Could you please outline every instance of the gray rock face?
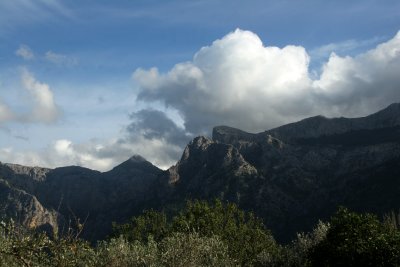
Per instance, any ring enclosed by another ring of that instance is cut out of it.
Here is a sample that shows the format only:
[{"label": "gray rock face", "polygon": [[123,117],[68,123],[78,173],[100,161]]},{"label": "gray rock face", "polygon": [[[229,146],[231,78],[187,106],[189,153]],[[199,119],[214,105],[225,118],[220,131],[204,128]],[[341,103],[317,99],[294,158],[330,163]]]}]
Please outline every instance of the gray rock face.
[{"label": "gray rock face", "polygon": [[37,229],[44,230],[51,234],[57,233],[60,229],[58,227],[62,220],[61,216],[58,212],[44,208],[34,195],[29,194],[22,190],[13,188],[4,180],[0,179],[0,216],[4,219],[11,218],[19,224],[31,229]]},{"label": "gray rock face", "polygon": [[397,193],[400,189],[400,104],[394,104],[385,109],[367,117],[351,119],[344,118],[328,119],[320,116],[307,119],[264,132],[256,134],[249,133],[226,126],[214,127],[212,140],[201,137],[195,139],[187,147],[180,161],[168,171],[166,180],[170,181],[171,199],[178,202],[186,198],[211,198],[218,197],[238,203],[241,207],[255,212],[261,216],[279,239],[286,240],[293,238],[295,232],[309,230],[320,218],[324,219],[331,215],[339,205],[344,205],[359,211],[371,211],[379,214],[400,208],[400,198]]},{"label": "gray rock face", "polygon": [[3,164],[7,167],[16,175],[21,175],[29,177],[34,181],[44,181],[46,177],[46,174],[51,170],[47,168],[35,167],[29,167],[21,165],[15,164]]},{"label": "gray rock face", "polygon": [[[148,205],[152,196],[150,187],[154,182],[161,170],[139,156],[135,156],[110,171],[103,173],[85,168],[74,166],[50,169],[9,164],[0,164],[0,177],[4,177],[3,189],[8,191],[11,198],[0,199],[0,205],[5,204],[4,209],[0,210],[0,216],[12,217],[17,221],[21,221],[23,225],[31,227],[47,224],[56,229],[65,229],[69,226],[73,227],[76,219],[81,223],[85,222],[86,226],[82,236],[92,241],[104,237],[110,232],[112,221],[120,222],[129,219],[132,215],[141,212],[145,204]],[[60,216],[65,220],[56,219]],[[71,221],[72,225],[65,224]]]},{"label": "gray rock face", "polygon": [[[257,170],[247,162],[234,146],[227,144],[218,143],[204,137],[196,137],[185,149],[183,155],[180,161],[165,173],[166,178],[160,177],[169,183],[172,194],[174,199],[179,199],[179,195],[185,198],[192,198],[211,199],[217,197],[223,197],[228,200],[237,202],[240,201],[240,197],[237,193],[242,191],[242,185],[241,180],[257,176]],[[165,191],[161,191],[161,197],[165,197]],[[164,202],[170,202],[167,198]]]}]

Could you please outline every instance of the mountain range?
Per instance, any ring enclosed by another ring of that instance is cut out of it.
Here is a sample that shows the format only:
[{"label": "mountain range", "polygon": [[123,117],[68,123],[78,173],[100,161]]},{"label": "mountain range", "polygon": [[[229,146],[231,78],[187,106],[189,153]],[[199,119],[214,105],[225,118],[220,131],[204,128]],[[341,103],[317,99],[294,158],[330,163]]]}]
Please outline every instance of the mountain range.
[{"label": "mountain range", "polygon": [[400,209],[400,104],[393,104],[378,112],[362,118],[326,118],[319,115],[256,134],[225,126],[218,126],[213,129],[212,138],[201,136],[194,138],[186,147],[180,160],[167,170],[161,170],[137,154],[108,172],[100,172],[77,166],[64,167],[52,169],[0,163],[0,216],[12,218],[26,227],[44,229],[50,232],[62,232],[77,221],[85,224],[83,237],[92,241],[104,238],[111,232],[111,222],[122,223],[146,209],[163,209],[169,212],[179,209],[187,199],[204,199],[211,200],[215,198],[237,203],[240,207],[261,217],[277,239],[284,242],[293,238],[296,232],[308,231],[321,219],[326,219],[334,213],[338,206],[342,205],[354,210],[373,212],[380,215]]}]

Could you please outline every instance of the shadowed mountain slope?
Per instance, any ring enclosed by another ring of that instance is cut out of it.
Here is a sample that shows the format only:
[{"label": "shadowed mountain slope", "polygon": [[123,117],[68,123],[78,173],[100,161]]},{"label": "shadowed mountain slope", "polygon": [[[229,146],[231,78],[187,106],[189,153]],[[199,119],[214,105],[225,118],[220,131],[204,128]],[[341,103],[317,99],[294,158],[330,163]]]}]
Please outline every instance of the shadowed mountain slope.
[{"label": "shadowed mountain slope", "polygon": [[[102,238],[109,234],[112,221],[122,222],[146,209],[152,208],[174,210],[183,205],[186,199],[221,199],[234,202],[244,209],[253,211],[261,217],[279,240],[286,241],[294,237],[296,232],[310,230],[317,221],[328,217],[341,205],[360,211],[368,211],[382,214],[400,208],[400,135],[400,104],[393,104],[383,110],[363,118],[345,118],[329,119],[319,116],[310,118],[260,133],[255,134],[224,126],[214,127],[212,139],[198,136],[187,145],[180,160],[165,172],[139,156],[135,156],[108,172],[103,173],[75,166],[49,169],[8,164],[0,164],[0,175],[3,179],[2,190],[13,200],[0,199],[4,207],[1,215],[26,214],[23,220],[27,222],[36,216],[47,218],[50,211],[54,211],[67,221],[75,216],[83,220],[87,217],[85,237],[91,240]],[[23,203],[28,196],[37,205],[20,204],[25,207],[43,205],[43,215],[29,215],[29,209],[18,209],[19,202]],[[51,219],[39,219],[44,223],[54,224],[60,220]]]},{"label": "shadowed mountain slope", "polygon": [[218,197],[238,203],[241,207],[252,211],[261,216],[279,239],[287,240],[293,237],[295,232],[309,230],[320,218],[324,219],[331,215],[340,204],[361,211],[371,211],[380,214],[393,210],[398,210],[400,206],[398,194],[400,187],[400,104],[394,104],[381,111],[363,118],[348,119],[344,118],[332,119],[314,117],[256,134],[249,133],[222,125],[213,129],[213,139],[197,138],[188,145],[180,161],[170,169],[164,181],[169,181],[170,194],[175,197],[174,201],[178,202],[187,197],[206,198]]}]

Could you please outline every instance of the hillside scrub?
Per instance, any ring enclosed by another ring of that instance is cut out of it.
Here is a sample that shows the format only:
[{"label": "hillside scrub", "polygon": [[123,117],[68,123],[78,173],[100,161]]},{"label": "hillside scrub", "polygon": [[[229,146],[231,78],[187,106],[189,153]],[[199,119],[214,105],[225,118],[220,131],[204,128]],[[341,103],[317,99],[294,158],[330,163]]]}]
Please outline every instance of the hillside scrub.
[{"label": "hillside scrub", "polygon": [[326,234],[326,237],[317,244],[310,248],[308,255],[312,266],[400,266],[400,231],[386,220],[384,223],[380,222],[376,216],[372,214],[359,214],[352,212],[345,208],[341,208],[331,219],[330,227]]},{"label": "hillside scrub", "polygon": [[133,218],[130,223],[114,227],[117,235],[121,235],[131,241],[135,240],[145,242],[150,235],[158,241],[175,233],[180,233],[187,234],[196,233],[198,236],[211,238],[217,235],[227,246],[229,255],[237,264],[246,266],[255,264],[257,257],[260,253],[268,254],[271,259],[276,257],[279,253],[279,247],[269,230],[265,227],[261,220],[253,214],[242,211],[234,203],[223,203],[219,200],[216,200],[211,204],[205,201],[199,201],[188,201],[185,208],[177,215],[168,220],[166,215],[162,212],[149,211],[140,216]]},{"label": "hillside scrub", "polygon": [[132,218],[130,222],[120,225],[114,225],[114,235],[107,240],[100,241],[94,246],[74,235],[55,236],[51,238],[44,234],[18,227],[13,221],[0,222],[0,266],[124,266],[400,266],[400,232],[398,226],[398,218],[392,214],[381,223],[375,215],[355,213],[341,207],[328,222],[319,222],[310,233],[299,233],[294,241],[286,245],[280,245],[275,242],[270,232],[253,214],[242,211],[235,205],[217,200],[212,203],[201,201],[189,201],[178,214],[169,218],[163,212],[148,211],[139,216]]}]

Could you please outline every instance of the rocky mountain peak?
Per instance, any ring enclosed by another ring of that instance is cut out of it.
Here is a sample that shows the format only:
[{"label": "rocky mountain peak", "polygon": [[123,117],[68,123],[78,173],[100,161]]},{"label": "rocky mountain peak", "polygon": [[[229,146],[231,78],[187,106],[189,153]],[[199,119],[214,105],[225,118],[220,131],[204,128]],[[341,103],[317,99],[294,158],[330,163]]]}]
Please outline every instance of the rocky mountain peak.
[{"label": "rocky mountain peak", "polygon": [[187,160],[190,156],[193,150],[194,151],[204,151],[208,146],[208,145],[212,143],[212,141],[207,138],[203,136],[199,136],[195,138],[185,147],[185,148],[181,157],[180,162]]},{"label": "rocky mountain peak", "polygon": [[141,156],[137,154],[134,155],[128,159],[128,161],[136,163],[147,162],[147,160]]},{"label": "rocky mountain peak", "polygon": [[114,168],[110,171],[106,173],[114,173],[112,174],[121,173],[119,174],[124,173],[126,174],[130,172],[147,172],[152,173],[160,171],[158,168],[141,156],[136,154],[135,154],[127,160]]},{"label": "rocky mountain peak", "polygon": [[37,181],[42,181],[46,178],[46,174],[52,169],[37,167],[32,167],[15,164],[11,164],[5,163],[4,166],[14,173],[19,175],[23,175],[28,176],[34,180]]},{"label": "rocky mountain peak", "polygon": [[195,138],[188,144],[188,147],[190,147],[198,149],[203,149],[205,148],[212,143],[212,140],[211,140],[206,137],[202,136],[199,136]]}]

